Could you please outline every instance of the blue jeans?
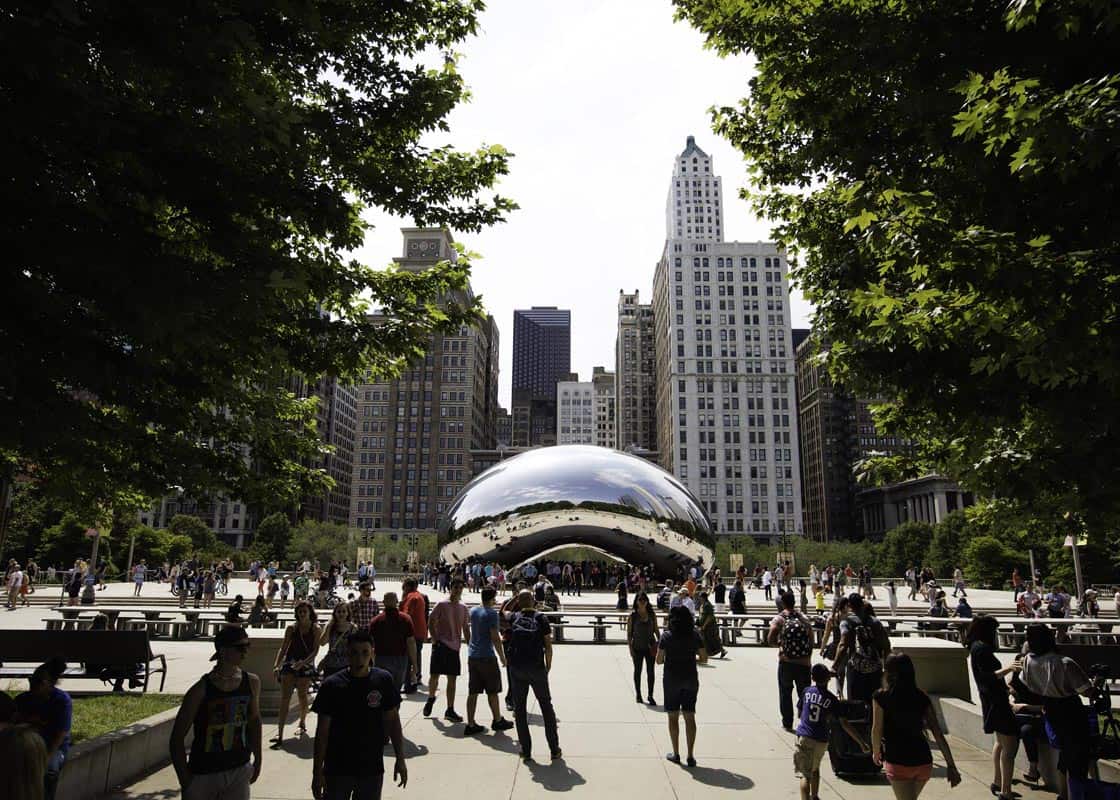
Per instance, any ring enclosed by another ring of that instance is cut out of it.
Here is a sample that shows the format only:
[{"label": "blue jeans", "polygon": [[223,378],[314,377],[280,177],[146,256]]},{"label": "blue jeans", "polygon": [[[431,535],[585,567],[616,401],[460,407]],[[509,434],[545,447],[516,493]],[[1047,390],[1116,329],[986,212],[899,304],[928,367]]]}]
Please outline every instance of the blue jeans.
[{"label": "blue jeans", "polygon": [[530,687],[540,706],[547,741],[551,752],[555,753],[559,748],[556,716],[553,708],[548,681],[548,672],[543,666],[528,668],[511,666],[509,670],[515,711],[515,720],[521,753],[526,755],[531,753],[531,740],[527,717],[527,700]]},{"label": "blue jeans", "polygon": [[384,773],[379,773],[375,775],[363,776],[325,776],[324,800],[380,800],[382,792]]},{"label": "blue jeans", "polygon": [[790,695],[791,691],[795,691],[797,708],[800,712],[802,694],[811,681],[811,666],[785,661],[779,661],[778,670],[779,703],[783,726],[787,728],[792,727],[794,720],[794,703]]},{"label": "blue jeans", "polygon": [[44,777],[44,796],[45,800],[54,800],[60,774],[66,759],[66,754],[61,751],[56,751],[48,761]]}]

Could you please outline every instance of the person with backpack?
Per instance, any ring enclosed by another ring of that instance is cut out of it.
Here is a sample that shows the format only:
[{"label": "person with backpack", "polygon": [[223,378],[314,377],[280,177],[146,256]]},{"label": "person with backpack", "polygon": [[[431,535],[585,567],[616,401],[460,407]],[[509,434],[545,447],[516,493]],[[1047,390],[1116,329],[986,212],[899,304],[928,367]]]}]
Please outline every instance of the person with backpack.
[{"label": "person with backpack", "polygon": [[882,679],[883,661],[891,649],[889,638],[883,625],[873,614],[870,607],[858,593],[853,593],[848,597],[850,613],[840,624],[840,641],[837,648],[834,671],[844,670],[848,699],[869,703],[872,696],[880,687]]},{"label": "person with backpack", "polygon": [[772,619],[768,635],[768,643],[772,646],[778,646],[778,676],[779,704],[783,729],[793,731],[794,709],[790,693],[796,689],[798,713],[801,709],[801,699],[811,680],[811,663],[813,635],[810,621],[796,609],[796,600],[792,593],[786,592],[780,595],[782,611]]},{"label": "person with backpack", "polygon": [[560,759],[562,754],[558,738],[557,720],[552,703],[548,677],[552,662],[551,628],[547,618],[535,611],[533,593],[527,589],[518,594],[518,610],[511,615],[506,653],[512,687],[515,721],[522,760],[527,763],[532,760],[532,744],[528,724],[527,703],[528,693],[531,688],[539,706],[552,761]]}]

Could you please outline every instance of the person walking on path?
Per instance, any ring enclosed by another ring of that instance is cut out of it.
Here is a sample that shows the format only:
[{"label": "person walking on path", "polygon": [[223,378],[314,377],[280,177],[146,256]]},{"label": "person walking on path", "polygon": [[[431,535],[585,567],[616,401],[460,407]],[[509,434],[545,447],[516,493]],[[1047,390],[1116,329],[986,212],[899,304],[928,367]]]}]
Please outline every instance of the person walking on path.
[{"label": "person walking on path", "polygon": [[475,722],[475,713],[479,694],[485,693],[492,715],[492,729],[497,732],[514,728],[514,723],[502,717],[499,700],[502,689],[502,671],[508,666],[499,629],[499,613],[494,607],[496,590],[490,586],[481,591],[481,605],[474,607],[469,613],[470,635],[468,650],[468,676],[467,723],[463,734],[472,735],[482,732],[485,728]]},{"label": "person walking on path", "polygon": [[440,674],[447,677],[447,705],[444,718],[455,723],[463,719],[454,709],[457,677],[461,674],[460,648],[462,643],[469,641],[469,624],[467,608],[460,602],[463,586],[463,580],[455,579],[450,586],[449,599],[436,604],[427,622],[433,639],[433,644],[429,670],[428,697],[423,709],[423,716],[429,717],[435,704]]},{"label": "person walking on path", "polygon": [[641,686],[641,671],[644,663],[647,677],[648,690],[647,701],[650,706],[655,705],[654,694],[654,664],[657,646],[660,635],[656,612],[650,607],[648,595],[640,591],[634,598],[634,608],[629,617],[627,629],[627,640],[633,663],[633,681],[637,703],[642,703]]},{"label": "person walking on path", "polygon": [[134,597],[139,597],[144,583],[147,569],[146,565],[146,561],[142,559],[139,563],[134,566],[132,570],[132,576],[134,584]]},{"label": "person walking on path", "polygon": [[[183,800],[248,800],[251,786],[259,776],[262,763],[262,725],[259,707],[260,677],[241,668],[251,642],[243,628],[232,625],[221,628],[214,639],[215,653],[211,658],[216,665],[189,689],[177,714],[170,739],[171,759],[181,788]],[[185,747],[185,736],[194,729],[189,758]]]},{"label": "person walking on path", "polygon": [[882,679],[883,661],[891,649],[890,640],[883,625],[872,613],[870,608],[856,592],[848,597],[851,612],[840,624],[841,635],[836,654],[836,671],[844,668],[848,699],[869,703],[874,692],[879,688]]},{"label": "person walking on path", "polygon": [[529,730],[527,709],[528,693],[531,688],[539,706],[552,761],[561,758],[562,752],[559,744],[557,722],[553,706],[548,678],[552,663],[553,653],[550,624],[546,616],[535,612],[533,594],[528,589],[518,594],[518,610],[513,613],[510,622],[509,642],[506,651],[512,685],[515,719],[521,757],[524,762],[532,761],[532,744]]},{"label": "person walking on path", "polygon": [[952,595],[954,598],[958,597],[958,592],[961,597],[966,597],[964,573],[959,566],[954,569],[953,576],[954,589]]},{"label": "person walking on path", "polygon": [[765,599],[772,600],[772,587],[773,575],[768,567],[763,573],[761,580]]},{"label": "person walking on path", "polygon": [[287,627],[283,642],[277,653],[274,670],[281,684],[281,692],[277,733],[272,740],[272,749],[282,748],[284,727],[287,719],[293,689],[297,690],[299,709],[299,735],[306,735],[306,717],[309,706],[308,695],[311,679],[315,677],[315,658],[318,651],[321,634],[314,609],[309,601],[303,601],[295,607],[295,622]]},{"label": "person walking on path", "polygon": [[414,673],[405,689],[406,693],[414,691],[422,679],[422,645],[428,638],[428,628],[427,599],[418,591],[418,581],[414,578],[406,578],[402,584],[402,592],[403,596],[400,605],[400,611],[409,618],[413,626],[413,636],[416,655]]},{"label": "person walking on path", "polygon": [[666,757],[671,762],[680,764],[679,731],[680,715],[684,715],[687,753],[686,762],[687,767],[696,767],[694,752],[696,733],[695,711],[699,687],[697,663],[707,663],[707,655],[702,639],[694,627],[691,614],[684,608],[678,607],[670,611],[667,630],[660,637],[656,659],[657,663],[663,665],[663,692],[672,750]]},{"label": "person walking on path", "polygon": [[964,641],[970,652],[970,665],[980,696],[984,732],[995,736],[992,754],[994,773],[991,790],[1001,800],[1013,800],[1012,785],[1015,758],[1019,742],[1019,725],[1011,705],[1004,676],[1018,671],[1015,666],[1002,667],[996,655],[998,622],[993,616],[975,617],[969,627]]},{"label": "person walking on path", "polygon": [[783,610],[772,619],[767,639],[770,646],[778,646],[778,681],[779,703],[782,726],[787,731],[793,731],[794,707],[791,692],[796,692],[798,715],[801,710],[801,698],[811,679],[812,645],[812,623],[795,608],[795,599],[793,593],[785,592],[780,597]]},{"label": "person walking on path", "polygon": [[374,666],[389,672],[393,677],[398,691],[412,680],[417,661],[413,626],[409,617],[399,611],[397,595],[393,592],[386,592],[383,598],[383,610],[370,624],[369,629],[374,645],[375,657]]},{"label": "person walking on path", "polygon": [[793,758],[795,773],[800,779],[800,800],[814,800],[819,797],[820,765],[827,750],[831,732],[831,718],[835,717],[845,730],[864,752],[870,752],[870,747],[851,724],[838,714],[840,701],[828,690],[828,684],[833,675],[826,665],[819,663],[812,667],[812,684],[805,689],[800,696],[799,706],[801,710],[798,725],[795,731],[797,739]]},{"label": "person walking on path", "polygon": [[68,693],[57,686],[66,668],[66,662],[60,657],[56,656],[36,667],[29,681],[29,690],[15,696],[15,722],[31,725],[43,740],[47,753],[47,763],[43,783],[43,797],[47,800],[53,800],[61,771],[68,755],[71,742],[70,734],[72,722],[72,702]]},{"label": "person walking on path", "polygon": [[932,755],[924,732],[928,729],[933,736],[946,762],[947,777],[951,788],[961,783],[961,777],[928,696],[917,687],[913,662],[907,654],[893,654],[887,657],[885,665],[885,687],[876,691],[873,696],[872,757],[876,764],[883,766],[897,800],[916,800],[932,775]]},{"label": "person walking on path", "polygon": [[312,796],[317,800],[379,800],[382,795],[384,772],[382,749],[387,738],[392,744],[395,755],[393,776],[400,788],[405,788],[408,777],[399,712],[401,698],[393,677],[384,670],[372,666],[373,644],[369,631],[361,630],[350,637],[348,643],[349,667],[323,680],[312,710],[317,716],[313,758]]}]

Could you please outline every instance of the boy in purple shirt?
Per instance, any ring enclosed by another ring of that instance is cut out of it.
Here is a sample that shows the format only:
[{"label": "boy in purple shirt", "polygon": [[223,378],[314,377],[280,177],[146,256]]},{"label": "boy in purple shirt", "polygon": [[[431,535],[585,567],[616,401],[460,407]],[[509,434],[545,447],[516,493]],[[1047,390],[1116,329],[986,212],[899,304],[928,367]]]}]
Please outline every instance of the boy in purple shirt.
[{"label": "boy in purple shirt", "polygon": [[[795,774],[800,778],[800,790],[801,800],[814,800],[818,797],[820,778],[820,764],[827,749],[830,735],[830,717],[836,716],[840,700],[826,688],[831,678],[835,676],[825,664],[818,663],[812,667],[811,675],[813,683],[805,689],[802,695],[800,719],[795,731],[797,739],[794,755]],[[866,753],[870,748],[846,719],[836,717],[844,729]]]}]

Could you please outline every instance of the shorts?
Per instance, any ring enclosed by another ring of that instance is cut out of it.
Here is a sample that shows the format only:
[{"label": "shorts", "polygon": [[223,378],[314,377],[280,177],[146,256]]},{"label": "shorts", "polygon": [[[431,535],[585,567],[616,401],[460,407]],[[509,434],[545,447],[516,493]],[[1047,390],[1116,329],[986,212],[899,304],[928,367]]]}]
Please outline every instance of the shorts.
[{"label": "shorts", "polygon": [[480,657],[478,658],[468,658],[469,685],[468,690],[470,694],[482,694],[494,695],[502,693],[503,687],[499,663],[497,657]]},{"label": "shorts", "polygon": [[669,713],[680,712],[693,713],[695,711],[699,688],[698,683],[678,683],[663,681],[663,689],[665,709]]},{"label": "shorts", "polygon": [[248,800],[250,796],[250,781],[254,769],[251,763],[214,773],[195,774],[182,794],[183,800],[213,800],[217,798],[224,800]]},{"label": "shorts", "polygon": [[429,672],[429,675],[434,676],[440,675],[457,676],[461,674],[461,666],[459,652],[448,647],[439,641],[433,643]]},{"label": "shorts", "polygon": [[821,741],[803,736],[798,736],[793,756],[795,774],[799,777],[808,779],[812,777],[814,773],[818,773],[823,757],[827,751],[828,747],[827,741]]},{"label": "shorts", "polygon": [[884,761],[883,765],[887,778],[892,781],[896,780],[905,781],[927,781],[931,778],[932,772],[932,763],[914,766],[908,765],[898,765]]}]

